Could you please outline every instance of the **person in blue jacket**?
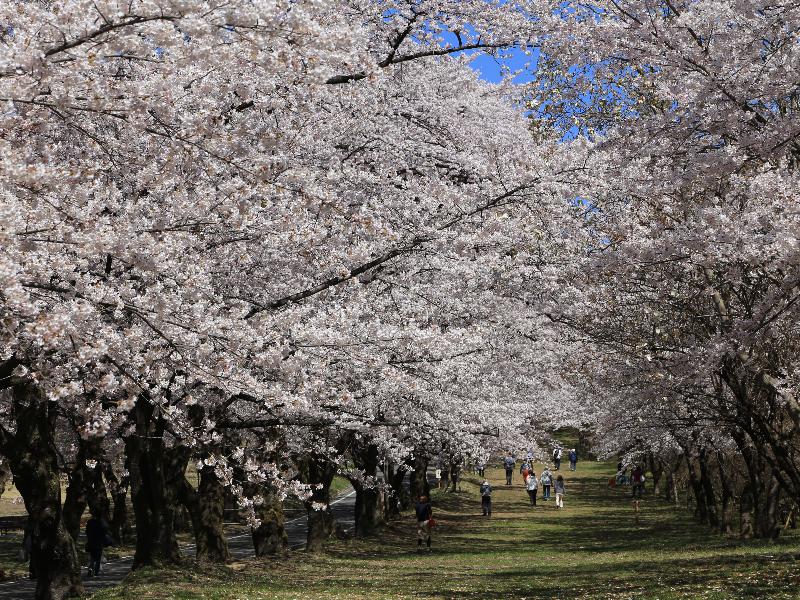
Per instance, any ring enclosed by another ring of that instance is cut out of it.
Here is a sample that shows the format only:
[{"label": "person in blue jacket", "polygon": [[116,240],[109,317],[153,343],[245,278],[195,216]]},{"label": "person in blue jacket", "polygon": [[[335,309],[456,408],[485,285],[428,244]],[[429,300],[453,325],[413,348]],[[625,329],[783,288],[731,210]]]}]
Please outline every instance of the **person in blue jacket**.
[{"label": "person in blue jacket", "polygon": [[576,468],[577,460],[577,453],[575,449],[573,449],[575,448],[571,449],[568,455],[570,466],[570,470],[575,472]]}]

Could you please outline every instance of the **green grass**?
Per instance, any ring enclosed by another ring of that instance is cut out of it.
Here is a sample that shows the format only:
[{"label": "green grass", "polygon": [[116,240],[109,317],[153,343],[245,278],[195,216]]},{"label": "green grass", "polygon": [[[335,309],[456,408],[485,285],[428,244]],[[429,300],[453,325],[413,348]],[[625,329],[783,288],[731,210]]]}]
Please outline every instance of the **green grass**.
[{"label": "green grass", "polygon": [[648,598],[657,599],[698,598],[800,598],[800,538],[791,535],[774,543],[729,540],[695,524],[687,513],[647,496],[643,502],[640,522],[635,522],[630,501],[622,491],[608,491],[604,483],[613,470],[608,464],[585,462],[575,474],[566,471],[567,491],[564,511],[555,510],[551,501],[531,510],[517,472],[512,490],[500,485],[503,474],[497,469],[489,473],[496,487],[493,516],[490,520],[480,516],[476,480],[465,480],[461,494],[434,493],[434,511],[439,524],[434,533],[434,551],[430,554],[416,554],[412,517],[388,525],[378,539],[331,542],[324,556],[309,556],[300,552],[284,558],[246,561],[225,567],[139,572],[118,588],[95,594],[94,600],[172,599],[219,600],[314,598],[586,598]]},{"label": "green grass", "polygon": [[330,496],[333,500],[351,487],[350,483],[348,479],[340,475],[336,475],[333,479],[330,488]]}]

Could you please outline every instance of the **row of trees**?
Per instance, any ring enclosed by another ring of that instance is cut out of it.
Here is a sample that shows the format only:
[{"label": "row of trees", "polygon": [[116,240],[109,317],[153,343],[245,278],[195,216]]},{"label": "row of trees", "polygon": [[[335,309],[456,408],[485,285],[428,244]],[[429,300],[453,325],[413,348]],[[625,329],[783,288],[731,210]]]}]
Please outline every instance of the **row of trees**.
[{"label": "row of trees", "polygon": [[[423,1],[274,2],[186,0],[15,1],[0,5],[0,148],[0,295],[1,451],[22,494],[36,533],[37,598],[59,598],[81,589],[74,540],[85,505],[104,511],[120,536],[127,489],[133,502],[137,566],[178,560],[174,516],[184,508],[191,514],[200,558],[225,560],[221,518],[227,492],[249,516],[262,552],[281,547],[280,500],[293,493],[309,508],[309,548],[317,548],[331,528],[327,489],[336,470],[345,468],[357,492],[357,531],[368,534],[382,519],[374,478],[380,464],[398,495],[405,470],[414,469],[414,490],[425,485],[426,460],[442,452],[457,458],[522,445],[555,425],[592,426],[605,452],[649,453],[659,465],[686,464],[701,513],[710,522],[717,503],[745,507],[753,535],[774,534],[777,503],[798,499],[797,230],[797,7],[782,2],[547,2]],[[480,81],[467,63],[477,55],[532,60],[494,86]],[[184,478],[191,461],[201,474],[197,489]],[[63,500],[59,481],[67,474],[70,484]]]},{"label": "row of trees", "polygon": [[[336,471],[344,469],[356,489],[356,533],[369,534],[383,519],[375,479],[379,465],[398,496],[405,473],[413,468],[412,491],[424,489],[427,460],[443,451],[454,457],[483,454],[494,440],[520,445],[531,436],[531,407],[559,377],[542,375],[548,363],[546,324],[508,291],[551,252],[550,233],[571,210],[564,200],[570,167],[554,135],[533,137],[507,86],[480,83],[462,53],[528,49],[539,25],[521,6],[482,2],[285,2],[153,0],[41,2],[18,0],[0,5],[0,79],[1,125],[0,378],[2,410],[0,446],[31,517],[38,598],[62,598],[82,590],[75,542],[86,506],[106,517],[118,539],[131,521],[135,528],[135,567],[178,561],[175,518],[188,510],[200,560],[225,560],[228,554],[221,526],[227,494],[251,520],[258,554],[279,550],[284,542],[280,502],[289,494],[305,499],[309,519],[308,548],[317,549],[330,531],[329,486]],[[198,486],[185,478],[189,463],[197,464]],[[64,499],[59,488],[64,476],[70,481]],[[129,493],[134,515],[125,515]]]},{"label": "row of trees", "polygon": [[797,401],[800,279],[797,233],[800,229],[797,195],[800,123],[797,60],[798,8],[788,3],[736,2],[603,2],[577,9],[572,34],[582,40],[567,60],[551,60],[550,86],[569,76],[570,63],[591,64],[593,71],[559,99],[575,119],[564,125],[598,137],[592,164],[593,179],[580,192],[587,210],[580,232],[574,230],[575,256],[583,257],[569,266],[571,284],[552,308],[553,318],[565,324],[584,345],[583,356],[591,366],[593,393],[604,399],[596,415],[598,438],[607,454],[629,453],[630,458],[649,456],[655,474],[685,472],[699,519],[722,530],[763,537],[778,535],[781,513],[796,507],[800,496],[800,406]]}]

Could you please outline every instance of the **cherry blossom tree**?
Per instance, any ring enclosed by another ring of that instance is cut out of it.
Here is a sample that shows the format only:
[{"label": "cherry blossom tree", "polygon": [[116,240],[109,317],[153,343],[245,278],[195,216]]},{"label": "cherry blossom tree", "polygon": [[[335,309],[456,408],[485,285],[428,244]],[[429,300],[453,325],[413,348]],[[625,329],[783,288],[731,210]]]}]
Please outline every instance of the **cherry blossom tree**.
[{"label": "cherry blossom tree", "polygon": [[530,103],[545,125],[594,140],[585,183],[575,191],[585,208],[574,228],[575,256],[583,257],[570,269],[558,272],[553,281],[571,280],[574,284],[556,293],[549,315],[587,336],[586,352],[610,402],[602,435],[619,437],[639,450],[681,448],[698,501],[712,511],[716,495],[704,473],[710,465],[706,458],[718,450],[732,454],[748,475],[748,484],[737,492],[756,518],[755,534],[773,536],[780,493],[797,501],[798,435],[796,316],[798,259],[794,233],[797,229],[797,93],[795,56],[797,8],[787,3],[670,3],[601,2],[564,5],[562,35],[554,35],[541,64],[541,78],[531,86]]},{"label": "cherry blossom tree", "polygon": [[[76,490],[96,479],[93,465],[101,464],[104,481],[129,478],[137,528],[136,565],[175,560],[179,554],[172,526],[179,502],[192,508],[199,548],[225,559],[217,525],[222,484],[250,497],[249,485],[271,485],[277,495],[305,492],[268,453],[249,466],[237,441],[272,439],[289,427],[331,428],[345,437],[369,434],[366,448],[398,460],[414,449],[409,433],[427,417],[464,448],[511,414],[526,422],[525,410],[503,409],[503,395],[521,392],[474,355],[508,366],[520,359],[505,352],[503,319],[480,307],[510,273],[517,252],[536,253],[542,236],[525,221],[544,221],[563,184],[553,142],[531,137],[507,87],[479,84],[458,53],[530,48],[538,30],[534,7],[480,2],[406,3],[378,7],[371,3],[144,2],[9,3],[0,10],[4,30],[0,77],[4,160],[0,172],[2,203],[2,380],[7,388],[2,445],[36,528],[40,598],[60,597],[80,589],[74,538],[76,522],[64,523],[58,480],[65,466],[54,451],[58,422],[69,423],[81,441],[74,462]],[[187,487],[184,469],[191,459],[200,459],[201,493]],[[458,375],[466,368],[487,383],[464,397]],[[297,452],[325,456],[318,435]],[[103,436],[115,442],[113,451],[91,441]],[[32,453],[20,440],[40,439]]]}]

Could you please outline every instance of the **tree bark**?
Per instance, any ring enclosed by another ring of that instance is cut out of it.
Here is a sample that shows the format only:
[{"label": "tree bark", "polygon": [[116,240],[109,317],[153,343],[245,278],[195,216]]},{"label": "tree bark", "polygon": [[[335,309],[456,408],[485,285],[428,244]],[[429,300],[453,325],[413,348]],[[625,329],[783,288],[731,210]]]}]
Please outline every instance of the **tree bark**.
[{"label": "tree bark", "polygon": [[[78,450],[73,468],[70,474],[63,510],[65,526],[72,537],[77,541],[80,531],[81,519],[87,507],[91,512],[99,517],[106,523],[110,523],[110,504],[107,490],[100,465],[102,456],[102,440],[94,438],[86,440],[78,436],[77,440]],[[87,464],[87,460],[94,460],[97,465],[93,468]]]},{"label": "tree bark", "polygon": [[708,524],[708,509],[705,496],[704,489],[692,459],[687,454],[686,459],[689,477],[689,483],[696,499],[695,515],[701,524]]},{"label": "tree bark", "polygon": [[780,486],[765,459],[759,454],[754,445],[749,444],[749,439],[742,430],[735,430],[733,435],[744,461],[750,479],[742,495],[741,508],[741,536],[745,538],[751,537],[770,538],[774,536],[778,521],[777,508]]},{"label": "tree bark", "polygon": [[410,489],[412,500],[416,500],[421,496],[430,496],[430,485],[427,474],[429,462],[429,458],[420,452],[415,451],[414,455],[413,470],[411,476]]},{"label": "tree bark", "polygon": [[733,485],[726,471],[727,465],[722,453],[718,451],[717,456],[718,471],[720,480],[721,496],[721,512],[719,524],[719,528],[721,533],[728,535],[732,533],[734,494]]},{"label": "tree bark", "polygon": [[390,494],[385,502],[385,515],[386,521],[400,517],[401,511],[408,509],[411,505],[411,500],[409,492],[403,484],[407,473],[408,472],[404,465],[395,465],[388,463],[387,469],[388,473],[384,473],[390,489]]},{"label": "tree bark", "polygon": [[181,556],[174,529],[174,516],[176,509],[176,497],[167,487],[165,469],[164,426],[163,419],[155,414],[155,407],[147,399],[139,397],[131,415],[135,420],[135,432],[126,438],[127,463],[131,484],[131,496],[136,522],[136,548],[133,564],[134,569],[145,566],[180,563]]},{"label": "tree bark", "polygon": [[313,454],[300,461],[301,473],[301,478],[304,483],[315,485],[311,497],[304,502],[307,516],[307,529],[306,552],[321,552],[324,542],[333,534],[335,521],[330,506],[330,487],[336,471],[335,466],[322,456]]},{"label": "tree bark", "polygon": [[703,489],[706,505],[708,522],[712,527],[719,528],[719,521],[717,513],[716,497],[711,476],[711,472],[708,463],[708,454],[705,448],[701,448],[699,452],[698,461],[700,476],[700,481]]},{"label": "tree bark", "polygon": [[[365,485],[360,479],[351,478],[351,483],[356,491],[355,510],[355,532],[357,536],[363,537],[375,534],[384,523],[381,507],[381,495],[377,487]],[[367,444],[366,446],[360,447],[353,445],[351,451],[356,467],[362,471],[365,476],[373,478],[377,475],[378,457],[378,448],[373,444]]]},{"label": "tree bark", "polygon": [[197,505],[198,515],[195,530],[197,560],[216,562],[226,562],[230,560],[230,554],[224,531],[225,488],[219,480],[212,467],[205,466],[200,473],[200,480],[197,492]]},{"label": "tree bark", "polygon": [[9,482],[11,480],[12,474],[7,458],[0,457],[0,496],[1,498],[3,493],[4,493]]},{"label": "tree bark", "polygon": [[664,471],[664,463],[652,453],[648,453],[647,455],[650,471],[653,477],[653,493],[656,497],[660,492],[660,484]]},{"label": "tree bark", "polygon": [[36,578],[35,600],[57,600],[82,594],[83,588],[80,577],[80,566],[73,537],[69,533],[64,524],[61,501],[61,484],[58,458],[54,438],[56,419],[55,404],[49,402],[38,388],[29,382],[18,382],[13,385],[12,400],[17,429],[13,435],[2,432],[2,452],[9,460],[16,486],[24,500],[32,530],[31,566]]},{"label": "tree bark", "polygon": [[261,525],[251,531],[255,554],[258,557],[278,554],[284,552],[288,545],[288,536],[285,530],[285,519],[282,504],[274,490],[263,487],[261,496],[264,501],[255,509]]},{"label": "tree bark", "polygon": [[115,543],[119,545],[124,543],[131,537],[132,529],[128,513],[127,502],[129,482],[129,476],[124,476],[118,479],[111,466],[108,462],[102,461],[102,466],[103,474],[113,502],[113,509],[109,523],[110,534]]}]

